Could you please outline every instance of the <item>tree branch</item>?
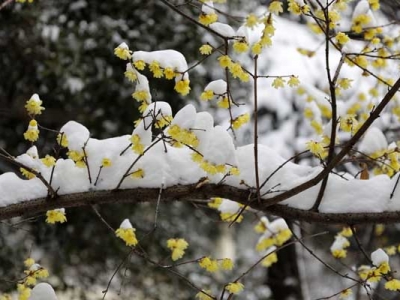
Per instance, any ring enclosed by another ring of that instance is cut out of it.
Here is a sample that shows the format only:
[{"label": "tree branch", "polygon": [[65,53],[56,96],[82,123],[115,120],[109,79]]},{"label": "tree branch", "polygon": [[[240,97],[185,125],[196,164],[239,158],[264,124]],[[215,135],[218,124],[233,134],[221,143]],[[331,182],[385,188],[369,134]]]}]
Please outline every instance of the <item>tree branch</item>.
[{"label": "tree branch", "polygon": [[[206,200],[212,197],[220,197],[227,198],[240,203],[248,205],[254,209],[279,216],[287,219],[304,221],[312,223],[339,224],[393,223],[400,222],[400,211],[373,213],[323,213],[304,210],[294,208],[283,205],[276,205],[264,207],[256,201],[248,202],[249,191],[225,185],[206,184],[200,188],[196,188],[196,184],[190,185],[179,185],[170,187],[163,190],[163,196],[161,201],[167,203],[175,201],[189,202],[201,199]],[[43,198],[27,201],[0,208],[0,221],[19,216],[23,216],[27,217],[50,210],[63,207],[67,208],[87,206],[98,204],[110,204],[150,202],[156,204],[159,194],[159,188],[139,188],[133,189],[79,193],[60,196],[56,199],[50,201]]]}]

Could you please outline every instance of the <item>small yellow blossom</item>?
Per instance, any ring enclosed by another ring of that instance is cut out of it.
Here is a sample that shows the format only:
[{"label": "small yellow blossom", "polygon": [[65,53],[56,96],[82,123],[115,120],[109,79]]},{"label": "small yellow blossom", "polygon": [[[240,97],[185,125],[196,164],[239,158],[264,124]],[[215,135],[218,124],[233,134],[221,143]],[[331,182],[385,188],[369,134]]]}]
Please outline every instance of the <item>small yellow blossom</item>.
[{"label": "small yellow blossom", "polygon": [[67,219],[65,215],[65,209],[63,208],[59,209],[56,209],[47,211],[46,216],[47,216],[46,221],[46,222],[50,224],[54,224],[58,222],[61,223],[63,223],[67,221]]},{"label": "small yellow blossom", "polygon": [[248,113],[246,113],[239,116],[232,121],[232,128],[236,130],[240,128],[242,126],[248,122],[249,122],[250,118],[250,117]]},{"label": "small yellow blossom", "polygon": [[221,269],[226,270],[232,270],[234,266],[234,264],[232,260],[228,258],[225,258],[220,261],[220,263]]},{"label": "small yellow blossom", "polygon": [[142,60],[138,60],[133,63],[135,68],[138,70],[144,70],[144,69],[146,65],[146,63]]},{"label": "small yellow blossom", "polygon": [[189,93],[191,89],[189,85],[190,85],[190,81],[187,79],[183,80],[181,80],[177,82],[176,83],[174,89],[183,96],[185,96]]},{"label": "small yellow blossom", "polygon": [[259,20],[257,16],[253,14],[250,14],[246,17],[245,26],[250,28],[253,29],[259,22]]},{"label": "small yellow blossom", "polygon": [[189,244],[183,239],[182,238],[178,239],[169,239],[167,242],[167,246],[172,252],[171,257],[173,261],[175,261],[183,257],[183,256],[185,252],[184,250],[188,247]]},{"label": "small yellow blossom", "polygon": [[213,90],[206,90],[201,94],[200,98],[201,100],[206,101],[210,100],[214,97],[214,93]]},{"label": "small yellow blossom", "polygon": [[59,133],[57,136],[57,143],[63,147],[68,147],[68,140],[65,134],[63,133]]},{"label": "small yellow blossom", "polygon": [[349,237],[353,236],[353,233],[350,227],[344,227],[340,233],[338,234],[343,236],[345,237]]},{"label": "small yellow blossom", "polygon": [[218,261],[216,260],[214,260],[209,257],[205,257],[199,260],[199,266],[202,268],[207,270],[208,272],[213,273],[217,271],[218,271],[219,267],[218,265]]},{"label": "small yellow blossom", "polygon": [[339,32],[335,37],[335,38],[339,44],[343,45],[347,43],[350,39],[349,39],[348,35],[342,32]]},{"label": "small yellow blossom", "polygon": [[24,262],[24,265],[28,268],[30,268],[34,263],[35,265],[35,260],[32,258],[31,257],[27,258]]},{"label": "small yellow blossom", "polygon": [[221,204],[223,200],[223,199],[219,197],[214,197],[216,198],[211,198],[211,200],[207,205],[211,208],[218,209],[218,208]]},{"label": "small yellow blossom", "polygon": [[131,58],[131,53],[126,43],[121,43],[119,46],[114,49],[114,54],[119,58],[125,60],[127,60]]},{"label": "small yellow blossom", "polygon": [[137,76],[136,72],[131,63],[128,63],[126,67],[126,72],[125,70],[124,75],[129,81],[134,82],[137,80]]},{"label": "small yellow blossom", "polygon": [[42,102],[42,100],[40,100],[38,94],[34,94],[26,103],[25,107],[29,115],[40,115],[45,108],[41,106]]},{"label": "small yellow blossom", "polygon": [[239,294],[244,289],[244,285],[242,283],[238,282],[231,282],[233,283],[229,283],[226,287],[225,285],[225,290],[232,294]]},{"label": "small yellow blossom", "polygon": [[218,19],[218,15],[214,13],[210,14],[205,14],[201,13],[199,17],[199,22],[204,25],[207,26],[211,24],[216,22]]},{"label": "small yellow blossom", "polygon": [[231,103],[228,97],[224,96],[226,97],[224,97],[218,101],[217,105],[219,106],[217,107],[228,109],[231,105]]},{"label": "small yellow blossom", "polygon": [[154,77],[157,78],[162,78],[164,75],[163,70],[161,69],[158,61],[153,61],[149,66],[149,70],[152,72]]},{"label": "small yellow blossom", "polygon": [[269,10],[270,12],[275,14],[278,15],[283,12],[282,2],[281,1],[277,1],[275,0],[271,2],[269,6]]},{"label": "small yellow blossom", "polygon": [[150,99],[150,96],[148,91],[146,90],[138,90],[133,93],[132,92],[132,97],[136,100],[140,102],[142,101],[146,101]]},{"label": "small yellow blossom", "polygon": [[332,251],[332,255],[336,258],[345,258],[347,255],[347,250],[343,249],[336,249]]},{"label": "small yellow blossom", "polygon": [[130,174],[131,178],[137,179],[144,178],[144,170],[140,168],[139,169],[135,171]]},{"label": "small yellow blossom", "polygon": [[41,162],[47,167],[51,167],[55,165],[56,161],[56,159],[54,157],[50,155],[46,155],[45,157],[41,159]]},{"label": "small yellow blossom", "polygon": [[203,45],[199,48],[200,53],[203,55],[210,55],[212,53],[213,49],[210,45],[205,45],[207,44]]},{"label": "small yellow blossom", "polygon": [[312,140],[306,143],[306,149],[311,150],[309,151],[317,157],[323,159],[327,156],[327,152],[322,143],[315,141]]},{"label": "small yellow blossom", "polygon": [[122,222],[120,226],[116,231],[116,236],[120,238],[125,242],[127,246],[134,246],[138,244],[138,241],[135,233],[136,229],[132,227],[132,226],[128,219],[127,219]]},{"label": "small yellow blossom", "polygon": [[345,90],[350,88],[351,87],[351,83],[353,80],[346,78],[342,78],[338,80],[337,83],[339,87]]},{"label": "small yellow blossom", "polygon": [[233,48],[235,52],[239,53],[243,53],[249,50],[249,44],[245,41],[235,41],[233,44]]},{"label": "small yellow blossom", "polygon": [[288,81],[288,85],[291,87],[295,87],[299,86],[300,82],[297,76],[290,76],[290,79]]},{"label": "small yellow blossom", "polygon": [[396,279],[393,279],[385,283],[385,289],[393,291],[396,291],[400,290],[400,280]]},{"label": "small yellow blossom", "polygon": [[103,158],[102,161],[102,167],[110,167],[112,164],[111,160],[108,158]]},{"label": "small yellow blossom", "polygon": [[36,175],[34,173],[30,172],[24,168],[20,168],[20,173],[21,171],[22,175],[29,179],[32,179],[36,177]]},{"label": "small yellow blossom", "polygon": [[284,87],[285,80],[281,77],[277,77],[277,79],[276,77],[272,83],[272,86],[277,89],[280,88]]},{"label": "small yellow blossom", "polygon": [[278,261],[278,257],[276,253],[277,252],[273,252],[273,253],[268,254],[268,256],[267,256],[262,260],[261,265],[265,267],[270,267],[272,264],[277,262]]},{"label": "small yellow blossom", "polygon": [[28,129],[27,130],[24,134],[24,138],[29,141],[34,142],[39,138],[39,134],[40,132],[38,129],[37,123],[36,120],[31,120],[29,123]]},{"label": "small yellow blossom", "polygon": [[176,74],[174,70],[175,69],[170,68],[172,67],[168,67],[164,69],[164,74],[166,79],[170,80],[174,78]]},{"label": "small yellow blossom", "polygon": [[255,42],[257,43],[254,43],[252,47],[252,51],[253,55],[257,55],[261,54],[262,50],[262,48],[263,48],[261,43],[259,42]]},{"label": "small yellow blossom", "polygon": [[346,299],[350,296],[352,295],[352,290],[350,289],[346,289],[342,291],[339,296],[339,299]]},{"label": "small yellow blossom", "polygon": [[218,58],[219,63],[222,68],[229,68],[231,66],[232,62],[229,56],[227,55],[223,55]]}]

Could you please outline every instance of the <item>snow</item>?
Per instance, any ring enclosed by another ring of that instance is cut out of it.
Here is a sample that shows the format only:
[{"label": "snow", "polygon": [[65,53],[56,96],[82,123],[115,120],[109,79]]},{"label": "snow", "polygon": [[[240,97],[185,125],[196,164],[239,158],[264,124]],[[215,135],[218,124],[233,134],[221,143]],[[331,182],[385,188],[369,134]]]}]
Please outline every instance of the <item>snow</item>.
[{"label": "snow", "polygon": [[51,285],[47,283],[39,283],[32,289],[31,294],[29,298],[29,300],[57,300],[57,297]]},{"label": "snow", "polygon": [[385,251],[380,248],[378,249],[372,253],[371,254],[371,258],[373,265],[378,267],[379,266],[383,263],[388,263],[389,261],[389,257],[385,252]]},{"label": "snow", "polygon": [[128,229],[133,228],[133,227],[130,221],[128,220],[130,219],[124,219],[120,226],[120,228],[124,229]]},{"label": "snow", "polygon": [[378,151],[387,149],[388,147],[388,143],[385,136],[381,130],[376,127],[372,127],[368,129],[368,130],[365,134],[358,147],[359,151],[369,155],[373,153]]},{"label": "snow", "polygon": [[211,90],[216,95],[221,95],[226,94],[227,90],[227,84],[225,80],[219,79],[209,83],[205,88],[204,90],[206,91]]},{"label": "snow", "polygon": [[134,51],[132,57],[134,61],[143,60],[146,64],[150,64],[154,61],[157,61],[159,63],[160,67],[165,68],[169,67],[179,72],[185,72],[188,68],[188,66],[185,58],[179,51],[173,50],[167,49],[169,50],[162,50],[149,52],[145,51]]},{"label": "snow", "polygon": [[230,38],[235,36],[235,30],[230,26],[226,24],[218,22],[216,22],[209,25],[210,28],[221,35],[227,38]]}]

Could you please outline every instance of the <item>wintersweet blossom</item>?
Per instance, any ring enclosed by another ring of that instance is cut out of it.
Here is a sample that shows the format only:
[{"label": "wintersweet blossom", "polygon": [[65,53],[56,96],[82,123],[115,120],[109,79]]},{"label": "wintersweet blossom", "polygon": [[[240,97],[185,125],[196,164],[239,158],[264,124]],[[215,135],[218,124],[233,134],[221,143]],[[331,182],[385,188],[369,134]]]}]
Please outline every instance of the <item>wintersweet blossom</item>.
[{"label": "wintersweet blossom", "polygon": [[246,17],[245,26],[250,28],[252,29],[257,26],[257,25],[259,22],[259,20],[257,16],[253,14],[250,14]]},{"label": "wintersweet blossom", "polygon": [[185,253],[185,250],[189,245],[185,239],[180,238],[178,239],[169,239],[167,242],[167,246],[172,252],[171,257],[173,261],[175,261],[181,258],[182,258]]},{"label": "wintersweet blossom", "polygon": [[176,82],[174,89],[183,96],[185,96],[189,93],[191,89],[189,85],[190,85],[190,81],[187,79],[183,80],[181,80]]},{"label": "wintersweet blossom", "polygon": [[175,73],[174,69],[170,67],[166,67],[164,70],[164,75],[166,79],[170,80],[174,78],[175,78],[176,73]]},{"label": "wintersweet blossom", "polygon": [[67,221],[67,219],[65,213],[65,209],[63,208],[59,208],[61,209],[56,209],[47,211],[46,216],[47,216],[46,221],[46,222],[50,224],[54,224],[58,222],[61,223],[63,223]]},{"label": "wintersweet blossom", "polygon": [[146,63],[142,60],[137,60],[133,62],[134,66],[136,69],[141,71],[145,69],[146,65]]},{"label": "wintersweet blossom", "polygon": [[204,25],[207,26],[211,24],[216,22],[218,19],[218,15],[214,13],[210,14],[206,14],[202,13],[199,17],[199,22]]},{"label": "wintersweet blossom", "polygon": [[46,155],[45,157],[41,159],[41,162],[47,167],[51,167],[55,165],[56,164],[56,160],[53,156],[49,155]]},{"label": "wintersweet blossom", "polygon": [[34,94],[26,103],[25,107],[29,115],[40,115],[45,108],[42,105],[42,101],[39,97],[38,94]]},{"label": "wintersweet blossom", "polygon": [[206,269],[208,272],[213,273],[217,271],[218,271],[219,267],[218,265],[218,261],[216,260],[214,260],[207,256],[199,260],[199,266],[204,269]]},{"label": "wintersweet blossom", "polygon": [[209,45],[202,45],[199,49],[200,53],[203,55],[210,55],[212,52],[213,48]]},{"label": "wintersweet blossom", "polygon": [[282,2],[281,1],[277,1],[275,0],[271,2],[269,6],[269,10],[270,12],[275,14],[278,15],[283,12]]},{"label": "wintersweet blossom", "polygon": [[24,177],[25,176],[28,179],[32,179],[36,177],[36,175],[34,173],[30,172],[24,168],[20,168],[20,171]]},{"label": "wintersweet blossom", "polygon": [[37,121],[33,119],[29,122],[29,125],[27,130],[24,134],[24,138],[29,141],[34,142],[39,138],[39,134],[40,132],[38,129]]},{"label": "wintersweet blossom", "polygon": [[234,265],[233,261],[229,258],[225,258],[219,261],[221,269],[225,270],[229,270],[228,271],[233,269]]},{"label": "wintersweet blossom", "polygon": [[335,37],[336,40],[339,44],[343,45],[347,43],[350,39],[349,39],[348,35],[342,32],[338,32]]},{"label": "wintersweet blossom", "polygon": [[233,48],[235,52],[239,53],[243,53],[249,50],[249,44],[245,41],[235,41],[233,44]]},{"label": "wintersweet blossom", "polygon": [[246,113],[239,116],[232,121],[232,128],[236,130],[243,126],[244,124],[248,123],[250,119],[250,115],[247,113]]},{"label": "wintersweet blossom", "polygon": [[110,167],[112,164],[111,159],[107,158],[103,158],[102,161],[101,166],[105,168],[108,167]]},{"label": "wintersweet blossom", "polygon": [[202,93],[200,97],[201,100],[206,101],[210,100],[214,97],[214,93],[213,90],[206,90],[203,92]]},{"label": "wintersweet blossom", "polygon": [[238,282],[232,282],[225,286],[225,290],[232,294],[238,294],[243,291],[244,287],[244,285],[242,283]]},{"label": "wintersweet blossom", "polygon": [[131,58],[131,53],[127,44],[123,42],[119,46],[114,49],[114,54],[119,58],[125,60],[127,60]]},{"label": "wintersweet blossom", "polygon": [[281,77],[277,77],[277,79],[276,77],[272,83],[272,86],[277,89],[279,88],[283,88],[284,86],[285,80]]},{"label": "wintersweet blossom", "polygon": [[132,63],[127,63],[126,68],[126,72],[125,70],[124,75],[129,81],[134,82],[137,80],[137,76],[136,71],[132,65]]},{"label": "wintersweet blossom", "polygon": [[145,174],[144,176],[144,170],[141,168],[140,168],[136,170],[130,174],[131,178],[135,179],[139,179],[144,178]]},{"label": "wintersweet blossom", "polygon": [[138,244],[138,241],[135,234],[136,229],[132,227],[132,225],[128,219],[125,219],[121,224],[119,228],[116,231],[116,236],[120,238],[125,242],[127,246],[134,246]]},{"label": "wintersweet blossom", "polygon": [[139,135],[137,134],[133,134],[130,139],[130,140],[132,144],[131,148],[136,154],[141,155],[144,153],[144,146],[141,142],[141,139]]},{"label": "wintersweet blossom", "polygon": [[396,279],[393,279],[385,283],[385,289],[393,291],[399,291],[400,289],[400,280]]},{"label": "wintersweet blossom", "polygon": [[342,291],[339,295],[339,299],[345,299],[349,298],[352,294],[352,290],[350,289],[346,289]]}]

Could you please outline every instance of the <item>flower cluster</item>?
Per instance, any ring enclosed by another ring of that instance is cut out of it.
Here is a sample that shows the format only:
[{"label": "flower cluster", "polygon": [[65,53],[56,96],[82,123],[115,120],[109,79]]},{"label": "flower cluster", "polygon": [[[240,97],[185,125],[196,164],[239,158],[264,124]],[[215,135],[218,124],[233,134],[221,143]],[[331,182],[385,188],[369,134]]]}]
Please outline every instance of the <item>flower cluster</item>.
[{"label": "flower cluster", "polygon": [[135,234],[136,229],[132,227],[132,225],[128,219],[125,219],[121,224],[119,228],[116,231],[116,236],[120,238],[125,242],[127,246],[136,246],[138,243],[138,241]]},{"label": "flower cluster", "polygon": [[172,252],[171,257],[173,261],[175,261],[181,258],[182,258],[185,253],[185,249],[190,245],[185,241],[187,240],[180,238],[178,239],[169,239],[167,242],[167,246]]},{"label": "flower cluster", "polygon": [[[383,275],[385,275],[389,273],[391,269],[389,263],[389,258],[387,254],[383,250],[379,248],[371,254],[372,266],[363,265],[358,268],[358,274],[361,279],[370,282],[379,282]],[[399,280],[393,279],[385,283],[385,288],[391,290],[396,290],[400,289]]]},{"label": "flower cluster", "polygon": [[46,214],[46,222],[50,224],[61,223],[63,223],[67,221],[67,219],[65,213],[65,209],[63,208],[59,208],[61,209],[56,209],[47,211]]},{"label": "flower cluster", "polygon": [[167,133],[171,136],[173,140],[172,145],[176,147],[182,147],[182,145],[186,145],[191,146],[196,148],[199,144],[199,141],[194,132],[188,129],[183,128],[176,124],[169,126]]},{"label": "flower cluster", "polygon": [[264,252],[264,258],[262,262],[262,266],[268,267],[279,260],[276,254],[276,246],[281,246],[292,237],[292,233],[284,219],[280,218],[270,222],[266,217],[262,217],[259,223],[255,226],[255,230],[259,233],[264,234],[260,237],[255,249],[260,252]]},{"label": "flower cluster", "polygon": [[249,74],[245,71],[244,71],[242,67],[238,62],[234,62],[228,55],[223,55],[218,58],[219,64],[222,68],[227,68],[231,74],[233,78],[239,78],[241,81],[246,82],[249,80]]},{"label": "flower cluster", "polygon": [[24,138],[29,141],[34,142],[39,138],[39,134],[38,125],[36,120],[32,119],[29,123],[28,129],[27,130],[24,134]]},{"label": "flower cluster", "polygon": [[213,259],[207,256],[202,258],[199,261],[199,266],[207,271],[211,273],[213,273],[221,269],[227,271],[233,270],[234,264],[232,260],[228,258],[220,259]]}]

